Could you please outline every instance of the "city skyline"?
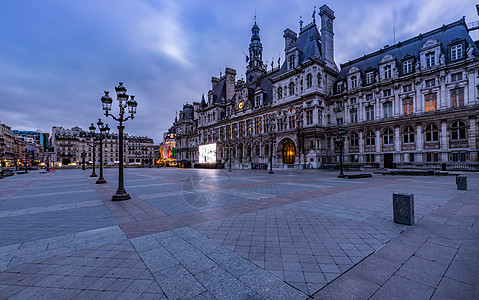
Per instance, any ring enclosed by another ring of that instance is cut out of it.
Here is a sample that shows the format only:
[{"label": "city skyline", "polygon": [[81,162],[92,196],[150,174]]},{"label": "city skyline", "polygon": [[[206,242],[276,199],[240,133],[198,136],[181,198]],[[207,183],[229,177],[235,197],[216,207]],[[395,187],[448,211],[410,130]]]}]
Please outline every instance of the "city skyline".
[{"label": "city skyline", "polygon": [[[3,88],[0,121],[17,130],[40,130],[51,133],[51,126],[73,127],[78,126],[85,129],[99,118],[115,130],[117,123],[102,114],[100,99],[106,89],[113,95],[115,85],[122,81],[130,94],[135,95],[138,102],[137,114],[134,120],[126,123],[126,131],[134,135],[151,137],[159,144],[163,133],[172,125],[176,112],[187,102],[197,101],[210,89],[210,76],[219,76],[227,66],[237,70],[239,80],[245,73],[245,60],[255,14],[264,49],[263,59],[270,69],[273,57],[276,67],[279,55],[284,62],[282,30],[289,28],[298,32],[300,15],[305,25],[312,22],[313,9],[325,4],[335,10],[335,59],[337,65],[375,51],[383,47],[431,30],[465,16],[467,24],[477,20],[475,3],[463,1],[424,1],[417,3],[410,1],[364,1],[360,4],[343,1],[304,2],[286,1],[279,6],[273,0],[262,3],[247,1],[235,4],[212,1],[201,3],[186,1],[180,4],[166,1],[117,1],[113,4],[106,1],[86,1],[81,4],[56,1],[44,1],[40,4],[16,0],[5,5],[0,32],[4,37],[0,42],[0,65],[3,71],[0,77]],[[472,31],[473,40],[478,40],[478,34]],[[117,112],[116,99],[113,112]]]}]

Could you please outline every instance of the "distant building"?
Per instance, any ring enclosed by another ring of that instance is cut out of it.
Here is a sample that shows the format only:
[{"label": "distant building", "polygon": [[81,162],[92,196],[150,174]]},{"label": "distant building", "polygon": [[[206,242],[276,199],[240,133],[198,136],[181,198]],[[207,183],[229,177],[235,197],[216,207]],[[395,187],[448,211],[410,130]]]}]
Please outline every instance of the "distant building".
[{"label": "distant building", "polygon": [[338,69],[334,60],[333,22],[335,18],[334,12],[324,4],[319,11],[321,27],[317,27],[315,17],[309,25],[300,24],[299,34],[290,29],[283,31],[285,62],[266,66],[263,62],[259,25],[253,25],[245,80],[236,80],[236,70],[227,67],[224,76],[211,78],[211,89],[198,105],[184,104],[177,121],[177,145],[179,158],[198,163],[199,149],[204,145],[215,144],[217,163],[231,161],[236,168],[264,168],[268,163],[271,149],[274,167],[291,168],[319,168],[323,163],[336,164],[339,160],[339,142],[335,134],[340,127],[346,130],[344,145],[344,160],[346,164],[390,168],[394,167],[455,168],[464,163],[478,167],[479,63],[479,49],[470,36],[464,18],[452,23],[345,63]]},{"label": "distant building", "polygon": [[163,134],[163,141],[159,144],[160,158],[160,166],[174,166],[177,164],[176,141],[176,127],[172,126],[168,131]]}]

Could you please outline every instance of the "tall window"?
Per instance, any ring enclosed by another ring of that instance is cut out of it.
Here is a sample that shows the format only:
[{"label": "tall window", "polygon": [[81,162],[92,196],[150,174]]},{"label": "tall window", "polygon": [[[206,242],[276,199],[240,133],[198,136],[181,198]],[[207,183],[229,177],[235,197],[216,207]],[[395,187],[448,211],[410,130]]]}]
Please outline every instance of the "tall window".
[{"label": "tall window", "polygon": [[403,143],[414,143],[415,139],[414,129],[410,126],[409,126],[405,128],[403,132]]},{"label": "tall window", "polygon": [[451,126],[451,139],[453,140],[466,139],[466,126],[464,122],[460,121],[455,121]]},{"label": "tall window", "polygon": [[431,93],[425,95],[426,112],[435,111],[437,110],[437,93]]},{"label": "tall window", "polygon": [[254,128],[255,130],[255,134],[259,134],[261,129],[261,117],[256,117],[255,120],[255,124]]},{"label": "tall window", "polygon": [[426,126],[425,134],[426,142],[434,142],[439,140],[439,131],[437,126],[433,124],[430,124]]},{"label": "tall window", "polygon": [[434,52],[430,52],[425,55],[426,61],[426,67],[430,67],[435,65],[435,54]]},{"label": "tall window", "polygon": [[293,115],[291,116],[289,116],[289,129],[294,129],[296,127],[295,124],[295,116]]},{"label": "tall window", "polygon": [[383,103],[383,110],[384,118],[392,117],[392,102],[387,102]]},{"label": "tall window", "polygon": [[391,69],[391,65],[386,65],[384,68],[384,78],[386,79],[391,78],[392,74]]},{"label": "tall window", "polygon": [[357,88],[358,86],[358,81],[356,76],[352,76],[351,79],[351,88]]},{"label": "tall window", "polygon": [[359,137],[357,133],[355,132],[353,132],[350,137],[350,147],[358,147],[359,145]]},{"label": "tall window", "polygon": [[366,74],[366,84],[372,84],[374,81],[374,72],[372,71],[368,72]]},{"label": "tall window", "polygon": [[388,129],[385,130],[383,136],[383,141],[384,145],[390,145],[394,143],[394,135],[392,130],[388,128]]},{"label": "tall window", "polygon": [[289,85],[289,94],[290,96],[294,95],[294,84],[292,81]]},{"label": "tall window", "polygon": [[295,67],[295,57],[296,56],[292,55],[289,57],[289,68],[291,69]]},{"label": "tall window", "polygon": [[464,106],[464,88],[455,88],[457,89],[452,89],[450,92],[451,103],[451,107],[459,107]]},{"label": "tall window", "polygon": [[277,130],[280,131],[284,130],[284,127],[283,120],[284,119],[281,118],[277,119]]},{"label": "tall window", "polygon": [[358,109],[354,108],[350,110],[350,122],[353,123],[357,123],[358,121],[358,115],[357,110]]},{"label": "tall window", "polygon": [[278,99],[282,99],[282,94],[283,92],[282,87],[278,87],[277,93],[277,97]]},{"label": "tall window", "polygon": [[374,120],[374,106],[370,105],[372,106],[368,106],[365,108],[366,116],[366,120],[369,121]]},{"label": "tall window", "polygon": [[312,110],[308,110],[307,112],[306,110],[306,121],[307,125],[309,125],[313,124],[313,112]]},{"label": "tall window", "polygon": [[408,74],[412,72],[412,59],[410,59],[403,62],[403,74]]},{"label": "tall window", "polygon": [[307,74],[306,79],[307,84],[307,88],[311,88],[312,86],[312,76],[311,74]]},{"label": "tall window", "polygon": [[271,116],[267,115],[264,115],[263,118],[264,122],[263,123],[263,132],[269,132],[269,117]]},{"label": "tall window", "polygon": [[414,114],[413,113],[413,99],[411,98],[405,98],[407,99],[403,99],[403,103],[404,115]]},{"label": "tall window", "polygon": [[368,131],[366,134],[366,146],[374,146],[375,144],[375,133],[372,131]]},{"label": "tall window", "polygon": [[460,44],[455,45],[451,46],[451,60],[454,60],[462,58],[462,45]]}]

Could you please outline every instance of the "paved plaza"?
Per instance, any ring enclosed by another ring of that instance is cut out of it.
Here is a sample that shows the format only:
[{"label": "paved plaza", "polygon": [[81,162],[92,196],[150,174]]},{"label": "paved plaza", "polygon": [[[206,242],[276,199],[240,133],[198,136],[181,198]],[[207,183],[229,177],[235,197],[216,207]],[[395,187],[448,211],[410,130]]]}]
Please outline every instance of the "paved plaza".
[{"label": "paved plaza", "polygon": [[[468,174],[468,190],[456,190],[455,176],[401,176],[375,175],[371,178],[339,179],[336,172],[320,170],[277,170],[273,176],[262,170],[223,170],[156,168],[127,168],[125,172],[125,187],[132,197],[130,201],[116,202],[109,201],[116,190],[118,169],[106,169],[104,177],[109,183],[101,185],[94,184],[97,178],[89,178],[91,170],[58,170],[54,173],[42,174],[38,171],[0,179],[0,299],[479,299],[479,175]],[[415,224],[410,227],[393,223],[392,196],[394,192],[414,194]]]}]

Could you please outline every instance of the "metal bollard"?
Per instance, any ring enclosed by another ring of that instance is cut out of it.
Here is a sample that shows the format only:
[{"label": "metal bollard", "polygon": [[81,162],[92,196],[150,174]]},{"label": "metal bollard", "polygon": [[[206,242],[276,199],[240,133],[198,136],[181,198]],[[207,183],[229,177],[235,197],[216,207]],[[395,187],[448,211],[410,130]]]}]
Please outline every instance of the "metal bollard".
[{"label": "metal bollard", "polygon": [[457,190],[467,190],[467,176],[465,175],[458,175],[457,174],[456,179]]},{"label": "metal bollard", "polygon": [[393,204],[394,222],[399,224],[410,225],[414,224],[414,194],[393,193]]}]

